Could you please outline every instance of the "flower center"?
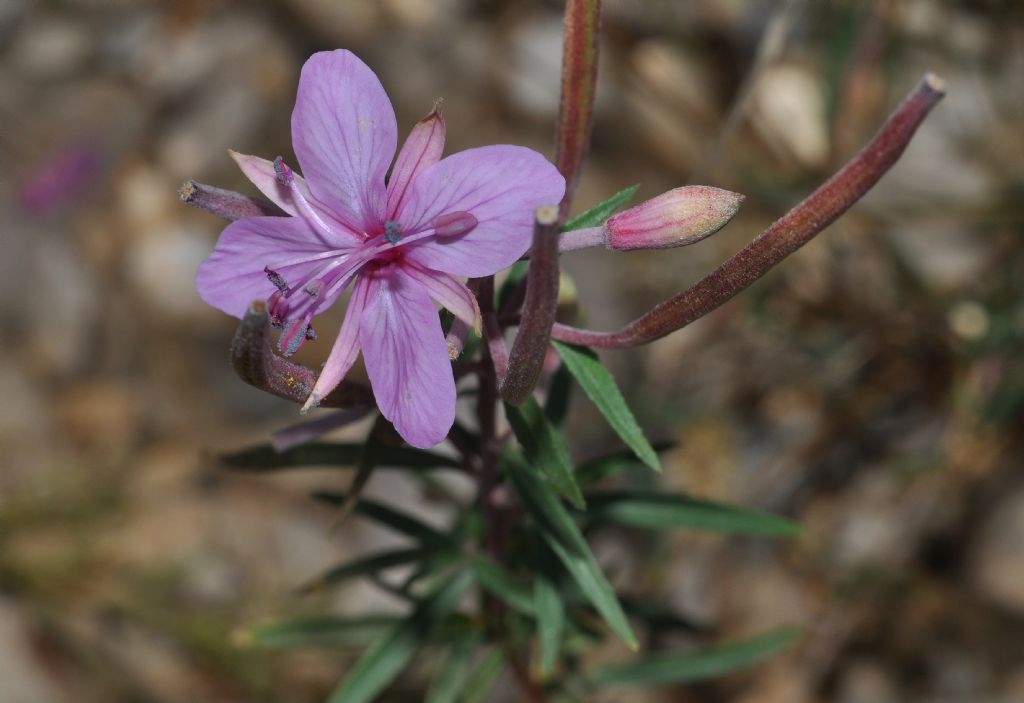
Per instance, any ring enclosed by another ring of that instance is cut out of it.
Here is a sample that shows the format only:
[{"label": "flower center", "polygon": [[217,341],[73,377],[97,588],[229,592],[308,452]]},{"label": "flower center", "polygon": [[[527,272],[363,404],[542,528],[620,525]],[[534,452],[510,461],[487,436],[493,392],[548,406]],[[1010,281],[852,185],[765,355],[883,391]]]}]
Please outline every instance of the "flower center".
[{"label": "flower center", "polygon": [[[265,266],[264,271],[275,289],[267,301],[271,325],[282,330],[278,348],[286,357],[294,354],[306,340],[317,338],[309,322],[314,315],[335,299],[364,266],[373,262],[396,263],[409,245],[431,238],[448,239],[466,234],[478,226],[477,218],[469,212],[455,211],[433,218],[427,226],[418,231],[406,232],[399,222],[388,219],[383,224],[383,231],[373,236],[363,232],[364,241],[351,248],[334,248]],[[300,215],[326,245],[343,238],[312,206],[299,188],[292,169],[278,156],[273,163],[278,181],[288,189]],[[279,271],[302,264],[315,264],[305,277],[290,281]]]}]

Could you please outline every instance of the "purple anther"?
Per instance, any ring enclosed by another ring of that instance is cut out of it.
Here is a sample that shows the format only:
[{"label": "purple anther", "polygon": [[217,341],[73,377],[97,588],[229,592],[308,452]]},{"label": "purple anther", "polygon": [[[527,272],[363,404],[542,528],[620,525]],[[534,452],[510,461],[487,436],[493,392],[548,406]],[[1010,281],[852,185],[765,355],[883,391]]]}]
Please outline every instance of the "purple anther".
[{"label": "purple anther", "polygon": [[432,220],[431,225],[434,229],[437,237],[444,238],[458,236],[466,234],[471,231],[477,226],[478,222],[477,218],[470,212],[456,211],[438,216]]},{"label": "purple anther", "polygon": [[279,291],[283,293],[287,292],[289,288],[284,278],[277,272],[266,266],[264,268],[264,272],[267,276],[269,280]]}]

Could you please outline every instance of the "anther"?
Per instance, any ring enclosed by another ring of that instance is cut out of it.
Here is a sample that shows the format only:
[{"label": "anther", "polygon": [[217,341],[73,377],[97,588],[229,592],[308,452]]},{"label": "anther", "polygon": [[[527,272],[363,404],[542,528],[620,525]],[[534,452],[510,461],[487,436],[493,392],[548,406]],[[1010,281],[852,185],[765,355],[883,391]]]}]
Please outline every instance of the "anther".
[{"label": "anther", "polygon": [[265,266],[264,271],[270,281],[279,291],[283,293],[288,291],[288,286],[284,278],[277,272]]},{"label": "anther", "polygon": [[283,157],[279,156],[274,159],[273,166],[278,182],[287,187],[290,187],[294,181],[294,173],[290,167],[284,162]]},{"label": "anther", "polygon": [[307,331],[309,328],[308,317],[301,319],[293,319],[284,325],[284,329],[279,339],[279,349],[283,355],[287,357],[295,354],[302,345],[307,340]]},{"label": "anther", "polygon": [[324,285],[324,280],[318,278],[308,282],[303,288],[303,291],[310,296],[314,298],[319,295]]},{"label": "anther", "polygon": [[477,226],[478,222],[477,218],[471,213],[462,211],[456,211],[441,215],[433,219],[431,223],[437,237],[444,238],[458,236],[465,234],[473,230]]},{"label": "anther", "polygon": [[392,220],[387,220],[384,224],[384,237],[391,245],[397,245],[401,239],[402,229],[400,224]]}]

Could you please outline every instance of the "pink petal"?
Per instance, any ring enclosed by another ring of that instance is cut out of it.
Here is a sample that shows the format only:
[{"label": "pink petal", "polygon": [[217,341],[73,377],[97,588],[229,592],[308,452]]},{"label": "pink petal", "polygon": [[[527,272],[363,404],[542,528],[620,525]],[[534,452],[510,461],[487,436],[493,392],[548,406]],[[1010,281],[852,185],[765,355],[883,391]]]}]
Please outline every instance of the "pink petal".
[{"label": "pink petal", "polygon": [[[290,260],[318,255],[324,251],[323,245],[301,219],[289,217],[254,217],[235,221],[224,228],[213,252],[198,268],[195,284],[202,299],[212,306],[236,317],[242,318],[252,300],[265,300],[276,290],[263,269],[267,266],[280,274],[288,284],[294,285],[303,280],[325,262],[319,261],[282,265]],[[334,300],[326,300],[320,305],[327,305]]]},{"label": "pink petal", "polygon": [[406,195],[409,186],[417,174],[440,160],[445,140],[445,124],[439,109],[439,100],[432,112],[414,126],[398,154],[387,188],[387,211],[389,219],[393,219]]},{"label": "pink petal", "polygon": [[346,49],[316,53],[303,65],[292,120],[293,147],[304,175],[315,198],[334,212],[339,220],[354,222],[358,230],[367,231],[380,225],[384,218],[386,201],[385,176],[397,146],[397,128],[392,106],[377,77],[368,66]]},{"label": "pink petal", "polygon": [[[301,217],[301,213],[292,200],[289,190],[278,181],[273,161],[229,150],[229,153],[245,176],[259,189],[261,193],[290,215]],[[298,188],[314,210],[328,223],[353,244],[359,244],[363,239],[352,232],[356,225],[341,221],[327,208],[317,202],[310,191],[305,179],[295,173],[294,178]]]},{"label": "pink petal", "polygon": [[371,273],[374,282],[360,325],[359,337],[367,370],[379,409],[409,444],[423,448],[434,446],[445,438],[454,421],[456,397],[454,381],[446,344],[435,308],[426,289],[395,265]]},{"label": "pink petal", "polygon": [[564,192],[564,178],[542,155],[528,148],[505,145],[496,145],[467,150],[447,157],[418,174],[397,216],[406,231],[414,231],[428,225],[434,218],[455,211],[469,212],[478,219],[478,225],[466,234],[409,245],[408,256],[425,267],[459,276],[477,277],[490,275],[511,265],[525,253],[531,244],[535,207],[546,204],[558,204]]},{"label": "pink petal", "polygon": [[371,281],[364,276],[359,276],[356,280],[345,316],[331,352],[302,410],[303,413],[314,407],[342,381],[354,363],[359,353],[359,335],[360,321],[366,305]]},{"label": "pink petal", "polygon": [[479,306],[476,298],[465,284],[450,275],[424,268],[410,261],[406,260],[402,265],[403,272],[424,287],[432,299],[468,325],[479,335],[481,330],[481,320]]}]

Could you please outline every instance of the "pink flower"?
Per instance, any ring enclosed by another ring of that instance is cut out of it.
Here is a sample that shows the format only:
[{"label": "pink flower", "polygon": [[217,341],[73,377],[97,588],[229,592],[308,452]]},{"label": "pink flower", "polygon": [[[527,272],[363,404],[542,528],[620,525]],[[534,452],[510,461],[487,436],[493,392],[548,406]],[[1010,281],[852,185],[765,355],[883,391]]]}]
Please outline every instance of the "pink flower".
[{"label": "pink flower", "polygon": [[374,73],[351,52],[340,50],[315,54],[303,66],[292,121],[293,147],[305,178],[296,174],[279,158],[273,161],[232,153],[245,175],[290,217],[253,217],[233,222],[224,229],[213,253],[199,268],[196,285],[205,302],[239,318],[254,299],[266,299],[272,322],[282,328],[280,348],[287,356],[313,337],[311,318],[333,305],[347,288],[353,289],[345,317],[333,347],[303,410],[313,407],[345,377],[361,350],[379,409],[410,445],[427,448],[444,440],[455,418],[455,388],[445,341],[434,301],[474,327],[479,321],[475,298],[457,277],[489,276],[513,264],[531,245],[533,210],[543,204],[560,202],[565,180],[543,156],[524,147],[497,145],[467,150],[442,159],[445,124],[436,110],[415,126],[397,157],[389,179],[384,179],[397,145],[397,125],[391,103]]}]

